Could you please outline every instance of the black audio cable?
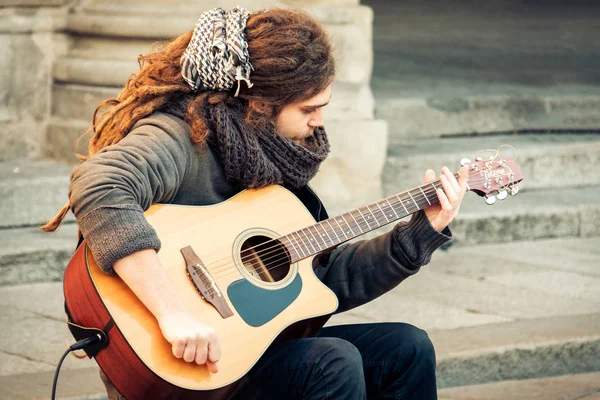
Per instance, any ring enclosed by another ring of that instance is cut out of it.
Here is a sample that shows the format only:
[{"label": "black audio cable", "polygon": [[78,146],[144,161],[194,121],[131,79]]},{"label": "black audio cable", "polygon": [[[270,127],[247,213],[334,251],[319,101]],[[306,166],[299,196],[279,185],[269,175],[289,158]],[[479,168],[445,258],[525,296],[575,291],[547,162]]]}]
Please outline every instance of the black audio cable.
[{"label": "black audio cable", "polygon": [[51,400],[55,400],[55,396],[58,378],[59,372],[62,364],[67,355],[73,351],[84,349],[88,347],[102,342],[103,338],[101,334],[98,333],[87,338],[80,340],[69,347],[62,356],[57,366],[52,387],[52,391]]}]

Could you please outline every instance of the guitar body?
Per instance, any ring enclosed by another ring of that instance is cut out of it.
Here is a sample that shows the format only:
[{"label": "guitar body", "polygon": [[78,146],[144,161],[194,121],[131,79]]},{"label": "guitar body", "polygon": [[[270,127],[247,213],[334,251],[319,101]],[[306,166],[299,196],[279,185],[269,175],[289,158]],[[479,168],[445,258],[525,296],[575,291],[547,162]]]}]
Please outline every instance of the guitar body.
[{"label": "guitar body", "polygon": [[[219,336],[222,350],[218,373],[212,374],[204,367],[173,357],[170,344],[163,338],[156,319],[118,276],[109,276],[100,270],[84,241],[66,269],[64,280],[65,299],[74,324],[108,330],[109,345],[95,356],[99,365],[120,393],[129,399],[145,398],[196,399],[223,398],[235,389],[235,385],[250,369],[273,342],[287,327],[301,321],[333,313],[337,307],[337,298],[314,274],[312,256],[293,263],[281,246],[278,251],[272,246],[273,240],[315,223],[311,214],[293,194],[280,186],[271,186],[266,188],[247,190],[222,203],[211,206],[154,205],[144,214],[161,239],[162,247],[158,255],[182,302],[199,320],[216,330]],[[198,256],[205,271],[219,291],[203,292],[203,298],[187,270],[188,263],[180,250],[188,246]],[[218,292],[232,315],[224,314],[206,300]],[[248,261],[252,249],[263,249],[252,260]],[[268,264],[275,256],[280,262]],[[299,329],[295,335],[303,335],[303,329]]]}]

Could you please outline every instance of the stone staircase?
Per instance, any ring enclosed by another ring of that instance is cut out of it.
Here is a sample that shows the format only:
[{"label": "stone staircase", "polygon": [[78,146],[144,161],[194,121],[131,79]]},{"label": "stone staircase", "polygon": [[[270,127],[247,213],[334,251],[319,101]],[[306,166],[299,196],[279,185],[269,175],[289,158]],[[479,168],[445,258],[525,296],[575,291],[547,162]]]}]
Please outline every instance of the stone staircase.
[{"label": "stone staircase", "polygon": [[[599,179],[600,121],[597,111],[600,104],[600,74],[588,68],[598,56],[599,43],[588,40],[590,32],[599,27],[597,20],[591,17],[596,7],[554,5],[542,8],[534,3],[506,6],[499,2],[490,2],[484,6],[455,5],[451,7],[409,1],[399,4],[378,0],[368,0],[379,23],[374,24],[374,72],[372,85],[376,101],[376,117],[388,122],[388,155],[383,174],[383,194],[391,194],[404,189],[409,182],[418,183],[427,167],[438,171],[443,165],[458,170],[460,158],[474,158],[480,150],[495,149],[504,144],[514,146],[524,177],[519,195],[487,208],[474,196],[468,196],[455,227],[458,242],[465,244],[570,236],[597,237]],[[501,154],[516,157],[506,147]]]},{"label": "stone staircase", "polygon": [[[600,101],[600,75],[586,68],[600,54],[598,42],[585,42],[589,32],[600,25],[580,8],[549,7],[543,12],[532,4],[508,7],[492,1],[485,7],[426,5],[415,2],[394,3],[377,0],[364,2],[374,8],[374,76],[375,116],[388,122],[388,153],[382,179],[385,196],[419,184],[426,169],[440,170],[443,165],[458,170],[460,158],[474,158],[478,151],[508,145],[517,151],[504,147],[501,155],[516,157],[524,175],[519,194],[488,207],[481,198],[468,193],[452,230],[456,240],[446,254],[436,255],[427,271],[421,271],[412,282],[404,283],[393,291],[394,300],[379,300],[350,312],[349,322],[376,315],[378,320],[405,320],[433,327],[429,333],[438,350],[438,382],[441,388],[515,379],[525,379],[598,370],[599,332],[596,322],[600,291],[582,293],[598,283],[600,255],[595,249],[600,240],[600,187],[598,162],[600,155],[600,123],[597,112]],[[592,301],[562,308],[561,303],[577,298]],[[448,313],[457,313],[452,326],[441,327]],[[475,314],[470,317],[458,315],[456,308]],[[553,299],[534,298],[543,293],[552,294]],[[538,73],[548,80],[537,81],[532,77]],[[506,31],[505,20],[511,19],[510,33]],[[570,67],[581,72],[574,80]],[[515,398],[530,398],[527,393],[515,394]],[[409,302],[416,310],[406,307],[394,308]],[[491,398],[491,385],[489,394],[471,398]],[[452,398],[461,398],[457,387]],[[509,38],[519,38],[509,46]],[[513,319],[503,321],[490,316]]]}]

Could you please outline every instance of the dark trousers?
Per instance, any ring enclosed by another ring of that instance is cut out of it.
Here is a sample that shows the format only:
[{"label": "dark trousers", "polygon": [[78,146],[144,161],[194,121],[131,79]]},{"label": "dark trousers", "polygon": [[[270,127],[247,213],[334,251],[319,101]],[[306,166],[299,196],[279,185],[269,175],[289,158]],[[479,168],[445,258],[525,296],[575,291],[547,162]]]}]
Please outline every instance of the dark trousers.
[{"label": "dark trousers", "polygon": [[437,399],[435,372],[435,354],[433,346],[426,332],[411,325],[400,323],[375,323],[327,327],[322,329],[317,337],[286,341],[270,348],[248,374],[249,383],[235,396],[235,400],[266,399],[329,399],[333,400],[376,399],[415,399],[424,400]]},{"label": "dark trousers", "polygon": [[[235,400],[261,399],[265,400],[318,399],[336,400],[373,399],[411,399],[428,400],[437,399],[435,372],[435,355],[433,346],[426,332],[411,325],[400,323],[375,323],[338,326],[323,328],[317,337],[287,341],[271,347],[249,372],[243,388],[234,396]],[[104,375],[100,374],[106,386],[109,400],[124,400]]]}]

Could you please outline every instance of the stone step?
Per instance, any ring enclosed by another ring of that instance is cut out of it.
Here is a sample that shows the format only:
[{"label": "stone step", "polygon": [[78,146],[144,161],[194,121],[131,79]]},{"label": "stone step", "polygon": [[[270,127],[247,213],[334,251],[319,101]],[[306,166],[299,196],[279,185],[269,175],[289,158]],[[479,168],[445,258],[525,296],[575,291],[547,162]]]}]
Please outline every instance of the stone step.
[{"label": "stone step", "polygon": [[546,378],[522,380],[513,380],[439,390],[438,395],[440,400],[473,400],[477,399],[496,400],[534,400],[585,399],[590,400],[600,398],[600,372],[583,374],[570,374]]},{"label": "stone step", "polygon": [[[93,114],[96,108],[102,101],[112,98],[116,98],[120,91],[120,87],[112,87],[70,84],[64,84],[55,82],[52,88],[52,95],[53,99],[52,106],[52,116],[57,119],[64,120],[87,120],[91,124]],[[126,81],[121,81],[119,86],[122,88]]]},{"label": "stone step", "polygon": [[533,320],[523,320],[499,324],[491,324],[452,330],[430,331],[429,336],[436,347],[439,388],[469,385],[498,381],[535,378],[573,373],[584,373],[600,370],[600,314],[577,315]]},{"label": "stone step", "polygon": [[531,190],[524,190],[514,197],[510,196],[504,201],[498,201],[492,206],[487,205],[482,198],[467,192],[458,216],[451,226],[456,242],[461,244],[496,243],[564,237],[591,237],[600,235],[600,186],[591,186],[578,188]]},{"label": "stone step", "polygon": [[[474,132],[480,133],[534,129],[599,129],[600,117],[596,111],[600,105],[599,74],[592,66],[598,64],[598,43],[588,40],[598,28],[598,18],[589,6],[576,7],[560,2],[546,3],[544,7],[531,3],[513,3],[508,7],[503,2],[488,2],[484,8],[470,3],[456,3],[451,7],[415,2],[376,0],[364,0],[360,3],[373,7],[374,14],[373,35],[374,64],[372,86],[377,104],[377,117],[389,121],[391,137],[426,137]],[[509,30],[506,21],[512,21]]]},{"label": "stone step", "polygon": [[[193,29],[200,12],[204,11],[204,5],[198,5],[199,12],[195,13],[187,7],[185,11],[161,4],[157,7],[149,7],[145,2],[142,7],[129,5],[125,8],[110,6],[85,6],[67,16],[67,30],[75,36],[100,36],[113,41],[113,47],[119,47],[119,41],[125,38],[129,46],[135,47],[142,40],[154,41],[158,39],[170,40],[188,30]],[[372,10],[368,7],[357,5],[355,1],[345,0],[346,5],[337,1],[336,7],[320,7],[316,4],[306,10],[325,26],[332,37],[341,61],[337,68],[337,79],[344,82],[365,85],[369,84],[372,68]],[[116,81],[121,86],[127,77],[122,74],[133,66],[139,52],[135,52],[124,64],[113,63],[108,60],[91,60],[79,59],[75,64],[68,59],[59,60],[56,64],[54,74],[56,79],[68,82],[88,82],[99,85],[109,85]],[[80,46],[75,42],[75,54],[90,56],[86,45]],[[98,63],[103,73],[96,77],[92,75],[84,76],[89,71],[95,70],[93,63]],[[115,79],[108,73],[112,65],[115,69]],[[118,49],[113,53],[122,58],[123,52]],[[113,54],[112,50],[108,52],[100,50],[97,54]],[[252,8],[264,8],[257,4],[253,4]]]},{"label": "stone step", "polygon": [[65,223],[58,231],[50,233],[41,231],[37,228],[0,229],[0,242],[2,246],[0,250],[0,286],[39,282],[61,281],[67,264],[74,252],[77,241],[77,225],[70,223]]},{"label": "stone step", "polygon": [[43,144],[42,149],[42,153],[45,158],[68,164],[75,164],[79,162],[76,154],[86,155],[88,151],[89,142],[93,134],[86,133],[91,127],[91,113],[88,120],[80,119],[67,119],[51,117],[46,130],[46,139]]},{"label": "stone step", "polygon": [[[82,369],[71,369],[61,368],[56,393],[56,399],[67,400],[107,400],[107,396],[102,382],[99,375],[99,370],[97,366],[94,366]],[[49,371],[24,373],[5,376],[0,377],[1,384],[0,393],[5,399],[22,400],[47,400],[50,396],[55,370]],[[59,353],[57,357],[61,357]]]},{"label": "stone step", "polygon": [[[592,133],[581,134],[537,134],[480,136],[410,140],[397,140],[390,138],[386,163],[382,178],[385,193],[391,194],[421,182],[425,171],[430,168],[435,170],[437,175],[443,166],[448,166],[451,170],[458,171],[461,158],[473,159],[479,151],[486,149],[496,149],[505,144],[515,147],[517,154],[516,161],[525,177],[521,187],[530,189],[549,188],[560,188],[576,186],[600,184],[600,174],[595,172],[600,161],[600,134]],[[514,152],[509,148],[503,148],[500,155],[515,158]],[[492,154],[488,152],[482,155]]]},{"label": "stone step", "polygon": [[[438,391],[439,400],[507,400],[545,400],[586,399],[591,400],[599,397],[600,389],[600,372],[582,374],[570,374],[545,378],[506,381],[444,389]],[[64,373],[65,377],[61,376],[61,394],[60,399],[77,400],[104,400],[108,397],[102,392],[103,388],[101,381],[96,376],[98,372],[94,369],[88,370],[69,370]],[[16,382],[22,385],[29,385],[33,382],[48,380],[53,377],[50,373],[20,376],[9,384],[14,387]],[[38,396],[25,397],[29,399],[45,399],[45,393],[41,392]],[[80,380],[89,383],[82,387]],[[21,397],[10,397],[16,399],[21,399]]]},{"label": "stone step", "polygon": [[512,132],[518,130],[549,130],[562,129],[567,130],[596,129],[600,128],[600,118],[596,111],[600,105],[600,96],[595,95],[575,94],[570,96],[550,95],[499,95],[471,96],[444,98],[411,97],[405,98],[383,99],[376,97],[376,117],[388,121],[391,138],[421,138],[460,135],[465,133]]},{"label": "stone step", "polygon": [[[126,78],[122,79],[117,77],[114,80],[114,87],[104,86],[95,86],[88,82],[81,84],[75,84],[76,80],[70,81],[73,83],[61,83],[55,82],[52,89],[52,116],[63,121],[76,120],[82,120],[91,121],[93,113],[97,107],[103,100],[116,97],[126,81]],[[373,119],[374,100],[369,87],[365,85],[359,85],[351,83],[337,82],[333,84],[333,95],[329,105],[324,110],[326,121],[336,121],[342,119],[347,119],[348,114],[358,120]],[[95,70],[82,73],[82,77],[93,75],[97,78],[99,74],[98,70],[104,64],[92,65]],[[110,67],[105,73],[115,77],[115,71]],[[127,77],[139,69],[123,72]],[[111,61],[107,61],[105,65],[110,66]],[[76,60],[75,64],[84,67]]]},{"label": "stone step", "polygon": [[334,325],[364,322],[385,322],[402,321],[419,327],[427,331],[436,348],[440,388],[511,379],[523,379],[561,374],[599,370],[600,364],[597,354],[600,343],[600,252],[597,238],[562,238],[556,239],[470,246],[455,246],[443,251],[437,251],[429,264],[386,294],[364,305],[333,317],[329,322]]},{"label": "stone step", "polygon": [[77,84],[85,84],[94,86],[113,87],[122,87],[126,83],[129,76],[139,70],[134,56],[129,61],[115,60],[108,59],[98,60],[75,58],[62,58],[55,61],[53,67],[53,76],[56,81]]},{"label": "stone step", "polygon": [[0,163],[0,229],[12,227],[37,226],[45,223],[53,217],[67,201],[69,176],[72,169],[71,165],[63,164],[48,160],[34,161],[23,160]]}]

